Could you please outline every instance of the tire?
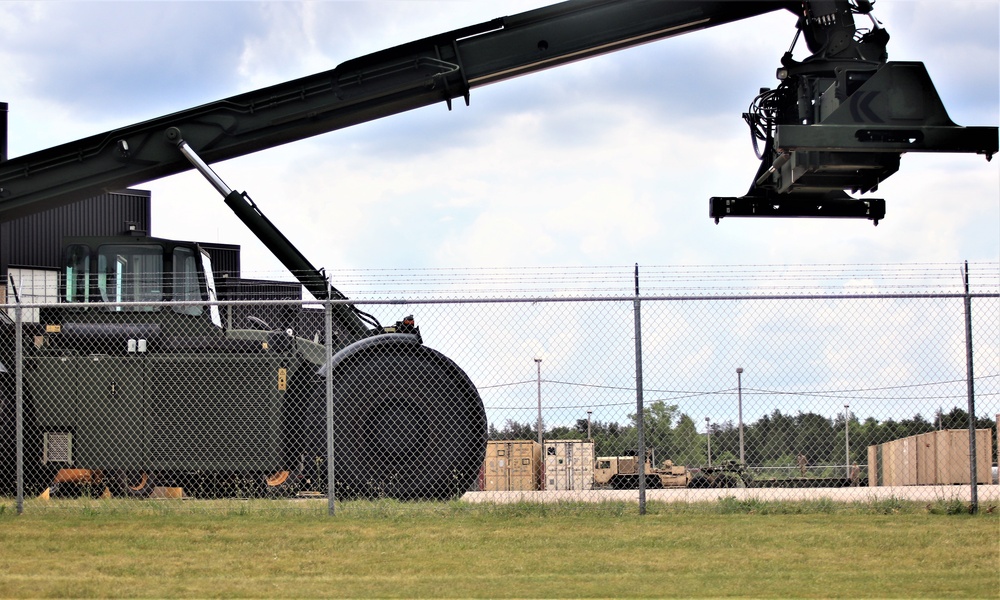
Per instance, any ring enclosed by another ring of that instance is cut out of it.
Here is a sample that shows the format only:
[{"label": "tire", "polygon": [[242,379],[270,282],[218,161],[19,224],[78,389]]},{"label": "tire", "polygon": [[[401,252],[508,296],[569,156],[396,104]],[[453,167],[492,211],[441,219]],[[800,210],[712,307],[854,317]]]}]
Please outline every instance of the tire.
[{"label": "tire", "polygon": [[723,489],[735,488],[740,487],[739,482],[737,478],[731,475],[724,473],[720,473],[716,478],[711,481],[710,488]]},{"label": "tire", "polygon": [[638,489],[638,476],[632,475],[627,475],[617,474],[612,476],[609,482],[610,487],[615,490],[634,489]]},{"label": "tire", "polygon": [[711,487],[711,484],[708,478],[703,475],[699,474],[694,476],[691,480],[688,485],[689,488],[698,489],[706,489]]},{"label": "tire", "polygon": [[478,392],[466,374],[451,360],[425,346],[409,344],[381,344],[362,349],[338,364],[334,372],[334,440],[335,492],[338,497],[393,498],[403,500],[452,498],[474,487],[485,456],[487,425],[484,407]]},{"label": "tire", "polygon": [[134,471],[117,469],[109,472],[107,480],[107,485],[113,496],[129,498],[148,498],[152,493],[156,485],[154,475],[148,471]]}]

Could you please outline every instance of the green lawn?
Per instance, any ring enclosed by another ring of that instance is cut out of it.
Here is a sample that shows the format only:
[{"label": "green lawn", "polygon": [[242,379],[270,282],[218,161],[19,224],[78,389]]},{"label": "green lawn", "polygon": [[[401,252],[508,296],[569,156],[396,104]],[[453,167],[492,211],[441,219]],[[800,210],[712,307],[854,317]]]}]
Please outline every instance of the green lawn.
[{"label": "green lawn", "polygon": [[960,507],[940,503],[932,506],[887,502],[869,505],[740,503],[729,499],[712,505],[652,505],[644,517],[630,504],[474,506],[463,504],[350,503],[339,505],[336,517],[325,516],[325,503],[301,504],[309,508],[276,510],[266,501],[210,507],[189,502],[176,510],[148,502],[105,510],[72,506],[14,514],[13,504],[0,499],[0,597],[662,597],[1000,597],[1000,521],[995,514],[958,514]]}]

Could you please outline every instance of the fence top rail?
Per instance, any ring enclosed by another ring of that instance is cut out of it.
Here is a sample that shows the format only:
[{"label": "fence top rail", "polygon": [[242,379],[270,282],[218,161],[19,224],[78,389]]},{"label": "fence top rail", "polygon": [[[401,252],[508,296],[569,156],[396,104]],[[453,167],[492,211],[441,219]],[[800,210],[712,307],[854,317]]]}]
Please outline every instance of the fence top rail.
[{"label": "fence top rail", "polygon": [[[495,304],[577,303],[660,302],[752,301],[841,300],[941,299],[988,298],[1000,298],[1000,293],[892,293],[888,294],[774,294],[744,295],[669,295],[647,296],[640,295],[604,296],[546,296],[513,298],[505,297],[472,298],[464,297],[377,299],[347,299],[323,301],[309,299],[297,300],[249,300],[191,301],[100,302],[98,306],[110,308],[118,307],[235,306],[257,305],[262,306],[323,306],[328,303],[332,305],[385,305],[389,306],[408,305],[457,304]],[[0,309],[17,309],[51,308],[55,305],[69,309],[95,307],[95,303],[8,302],[0,305]]]}]

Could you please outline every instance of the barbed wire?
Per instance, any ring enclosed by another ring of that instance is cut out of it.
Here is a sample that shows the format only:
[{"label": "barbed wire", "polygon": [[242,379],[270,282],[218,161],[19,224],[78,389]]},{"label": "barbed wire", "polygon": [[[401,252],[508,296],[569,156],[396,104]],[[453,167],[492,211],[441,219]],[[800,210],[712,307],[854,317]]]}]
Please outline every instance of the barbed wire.
[{"label": "barbed wire", "polygon": [[[730,295],[772,293],[820,294],[843,293],[857,294],[926,293],[964,293],[964,263],[919,263],[899,264],[872,264],[752,265],[638,265],[640,294],[649,296],[691,293],[702,295]],[[328,269],[327,273],[334,285],[357,299],[397,298],[414,296],[431,297],[446,294],[451,297],[520,296],[529,294],[576,295],[633,295],[636,265],[597,265],[592,266],[466,267]],[[1000,261],[984,261],[969,264],[970,293],[1000,293]],[[252,274],[254,278],[288,279],[288,273]]]}]

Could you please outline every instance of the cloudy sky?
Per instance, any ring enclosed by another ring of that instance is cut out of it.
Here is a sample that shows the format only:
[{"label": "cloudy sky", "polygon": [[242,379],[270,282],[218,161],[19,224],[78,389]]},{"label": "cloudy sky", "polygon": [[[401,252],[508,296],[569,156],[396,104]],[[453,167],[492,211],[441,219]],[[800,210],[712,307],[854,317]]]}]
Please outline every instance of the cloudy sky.
[{"label": "cloudy sky", "polygon": [[[583,294],[604,286],[603,273],[628,276],[628,265],[661,266],[662,278],[686,282],[689,293],[713,276],[713,266],[744,265],[722,275],[752,271],[760,279],[812,265],[866,265],[986,262],[995,274],[1000,257],[1000,162],[973,155],[909,155],[875,196],[887,199],[888,217],[876,228],[866,221],[725,219],[718,226],[708,218],[708,197],[744,194],[758,166],[742,115],[759,88],[775,86],[774,71],[793,37],[795,17],[780,12],[473,90],[470,107],[437,105],[214,165],[229,186],[246,191],[314,264],[352,278],[333,283],[355,298],[369,276],[422,268],[423,277],[447,288],[451,272],[522,267],[532,276],[560,280]],[[333,68],[341,62],[398,44],[547,4],[537,0],[371,0],[305,2],[0,2],[0,72],[5,73],[0,100],[9,103],[9,154],[13,157],[254,89]],[[1000,5],[994,0],[948,1],[878,0],[876,13],[891,34],[890,59],[924,62],[953,120],[960,125],[997,125],[1000,120]],[[421,323],[482,388],[488,406],[533,404],[534,357],[545,356],[545,379],[629,387],[628,347],[601,356],[619,356],[623,363],[583,378],[574,365],[591,365],[595,337],[587,330],[561,326],[573,316],[524,306],[509,321],[535,324],[509,343],[482,348],[478,333],[460,325],[482,317],[423,307]],[[858,361],[855,329],[843,335],[852,341],[842,363],[828,357],[817,381],[788,380],[768,374],[769,355],[756,346],[772,327],[766,323],[718,344],[709,333],[673,336],[686,347],[657,354],[680,363],[700,356],[696,378],[650,366],[647,386],[698,392],[731,389],[735,363],[747,367],[747,388],[853,389],[876,383],[962,381],[964,345],[952,343],[940,362],[952,369],[931,371],[925,362],[892,366],[893,380],[850,371],[856,364],[881,361]],[[142,184],[153,193],[153,235],[242,245],[244,275],[287,279],[280,266],[243,227],[200,176],[190,173]],[[899,329],[920,347],[926,314],[915,308]],[[691,414],[733,419],[728,391],[721,409],[682,406]],[[984,345],[979,375],[995,378],[995,347]],[[626,406],[595,413],[597,419],[621,421],[628,410]],[[806,326],[817,319],[811,310],[781,317]],[[531,412],[494,414],[491,418],[528,420]],[[899,414],[932,413],[928,406],[906,406]],[[952,271],[944,267],[910,267],[907,272]],[[618,309],[626,331],[632,315],[626,307]],[[776,406],[768,399],[752,409],[767,413]],[[584,414],[578,406],[564,416],[571,422]],[[841,408],[840,398],[828,402],[831,415]],[[520,388],[489,387],[524,380]],[[860,415],[878,412],[857,402]],[[901,321],[899,311],[878,323]],[[592,353],[573,361],[578,348]]]},{"label": "cloudy sky", "polygon": [[[717,226],[708,217],[708,197],[744,194],[758,165],[741,116],[760,87],[775,85],[774,71],[794,34],[794,16],[780,12],[473,90],[470,107],[437,105],[215,165],[229,186],[246,191],[317,266],[333,269],[543,266],[905,263],[1000,260],[1000,162],[973,155],[906,155],[899,173],[883,184],[876,196],[887,199],[888,215],[877,228],[865,221],[725,219]],[[332,68],[345,60],[429,35],[548,4],[537,0],[305,2],[0,2],[0,66],[5,78],[0,100],[10,103],[9,153],[12,157],[278,82]],[[1000,6],[993,0],[954,2],[879,0],[876,13],[891,34],[890,59],[924,61],[953,120],[962,126],[998,124]],[[214,190],[198,176],[190,173],[139,185],[153,192],[153,235],[243,245],[245,274],[279,276],[282,269],[227,210]]]}]

